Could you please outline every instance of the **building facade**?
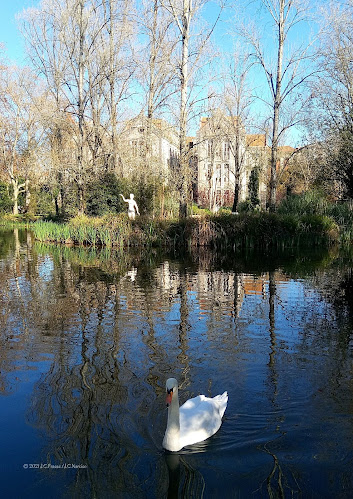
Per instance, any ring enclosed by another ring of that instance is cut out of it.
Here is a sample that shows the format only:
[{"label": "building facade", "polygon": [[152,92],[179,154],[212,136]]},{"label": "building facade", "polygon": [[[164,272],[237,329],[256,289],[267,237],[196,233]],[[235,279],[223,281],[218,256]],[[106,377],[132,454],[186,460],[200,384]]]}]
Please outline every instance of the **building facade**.
[{"label": "building facade", "polygon": [[[200,206],[216,211],[223,206],[232,207],[235,195],[239,204],[250,197],[251,176],[256,176],[257,196],[260,206],[265,209],[267,203],[269,175],[269,165],[271,150],[266,141],[266,134],[247,134],[244,126],[237,117],[226,116],[220,112],[216,112],[212,117],[202,117],[195,136],[187,137],[190,169],[192,173],[193,201]],[[177,130],[165,121],[160,119],[153,119],[148,126],[147,118],[139,116],[127,123],[121,137],[120,158],[126,175],[136,172],[156,175],[160,176],[165,184],[177,181],[179,154],[179,143]],[[292,147],[284,146],[278,148],[278,170],[285,168],[287,159],[294,151]]]},{"label": "building facade", "polygon": [[160,119],[152,119],[149,123],[146,117],[142,116],[138,116],[127,123],[120,137],[120,144],[119,157],[122,164],[122,171],[124,175],[128,175],[135,174],[139,176],[144,174],[158,176],[166,183],[170,181],[170,175],[173,170],[178,160],[178,138],[176,130],[164,120]]},{"label": "building facade", "polygon": [[268,156],[268,148],[265,135],[247,135],[244,127],[237,117],[231,117],[218,113],[210,118],[201,118],[200,126],[195,138],[194,147],[197,152],[197,164],[196,187],[194,191],[195,201],[201,206],[206,206],[215,212],[222,206],[232,206],[236,195],[238,202],[245,201],[249,195],[249,185],[251,173],[256,171],[258,176],[259,190],[258,195],[261,204],[266,204],[266,176]]}]

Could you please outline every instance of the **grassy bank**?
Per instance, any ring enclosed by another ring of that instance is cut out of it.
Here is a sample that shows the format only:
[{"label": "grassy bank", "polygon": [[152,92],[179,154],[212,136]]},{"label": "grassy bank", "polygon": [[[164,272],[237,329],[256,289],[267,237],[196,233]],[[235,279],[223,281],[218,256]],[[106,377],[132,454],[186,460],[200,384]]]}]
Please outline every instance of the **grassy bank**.
[{"label": "grassy bank", "polygon": [[225,215],[198,220],[195,224],[186,222],[185,232],[188,244],[202,246],[210,246],[216,249],[229,249],[233,250],[250,248],[265,249],[273,249],[292,248],[301,246],[312,247],[324,245],[328,246],[339,240],[339,228],[333,220],[327,217],[315,216],[300,216],[272,214],[264,213],[254,213],[234,215]]},{"label": "grassy bank", "polygon": [[173,245],[173,241],[169,237],[168,230],[172,224],[164,221],[152,221],[142,218],[133,222],[130,221],[126,215],[120,215],[116,216],[107,216],[100,218],[90,218],[85,216],[72,218],[69,222],[63,224],[52,222],[38,221],[31,225],[31,227],[36,239],[42,242],[55,242],[70,245],[75,245],[97,247],[111,247],[121,249],[126,247],[149,246],[166,246]]},{"label": "grassy bank", "polygon": [[247,248],[272,249],[327,246],[338,243],[349,246],[353,243],[353,203],[331,203],[317,192],[308,192],[302,195],[288,197],[279,207],[276,213],[258,212],[245,212],[234,215],[224,210],[215,216],[199,209],[196,216],[183,220],[160,220],[149,217],[139,217],[131,223],[126,214],[108,215],[96,218],[83,216],[73,218],[64,224],[40,220],[34,220],[27,216],[14,217],[7,215],[0,220],[0,225],[8,229],[14,226],[30,227],[36,239],[42,242],[52,242],[70,245],[124,249],[128,247],[158,247],[168,249],[184,249],[190,247],[209,247],[219,250],[234,250]]},{"label": "grassy bank", "polygon": [[12,229],[13,227],[22,228],[27,228],[31,226],[36,220],[39,220],[39,217],[35,217],[26,215],[21,215],[15,216],[11,214],[3,214],[5,215],[0,215],[0,228],[5,229]]},{"label": "grassy bank", "polygon": [[53,242],[71,245],[78,245],[96,247],[102,246],[122,249],[128,247],[163,247],[169,249],[180,249],[190,247],[209,247],[221,250],[235,250],[244,248],[275,249],[288,247],[329,245],[339,240],[340,234],[339,228],[332,218],[326,216],[312,215],[297,216],[263,213],[245,214],[196,217],[180,221],[149,220],[141,218],[131,223],[126,216],[97,218],[77,217],[64,224],[40,221],[31,224],[31,228],[37,240],[44,242]]}]

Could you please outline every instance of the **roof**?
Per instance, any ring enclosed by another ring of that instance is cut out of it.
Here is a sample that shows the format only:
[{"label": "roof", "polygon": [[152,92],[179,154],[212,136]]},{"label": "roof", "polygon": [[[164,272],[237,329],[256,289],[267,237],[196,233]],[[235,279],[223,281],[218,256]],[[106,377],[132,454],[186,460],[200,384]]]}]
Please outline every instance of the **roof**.
[{"label": "roof", "polygon": [[238,125],[238,121],[241,125],[241,119],[237,116],[229,116],[223,114],[223,113],[219,113],[209,117],[201,117],[200,122],[200,128],[204,127],[207,123],[212,121],[221,119],[233,122],[234,125]]},{"label": "roof", "polygon": [[248,146],[253,147],[264,147],[267,145],[266,136],[265,134],[247,134],[246,137],[246,141]]},{"label": "roof", "polygon": [[277,150],[278,155],[283,156],[291,155],[295,150],[296,149],[290,146],[279,146]]}]

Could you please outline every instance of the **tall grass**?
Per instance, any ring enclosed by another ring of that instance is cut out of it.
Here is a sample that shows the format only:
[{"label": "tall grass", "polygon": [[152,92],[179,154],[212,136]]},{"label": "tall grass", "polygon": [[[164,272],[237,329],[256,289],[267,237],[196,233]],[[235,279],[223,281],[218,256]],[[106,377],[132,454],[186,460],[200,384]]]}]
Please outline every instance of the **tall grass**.
[{"label": "tall grass", "polygon": [[67,244],[74,244],[84,246],[117,246],[122,247],[128,243],[131,232],[131,223],[124,216],[112,218],[91,218],[84,216],[72,218],[67,224],[61,224],[53,222],[39,221],[34,224],[32,228],[36,239],[43,242],[57,242]]},{"label": "tall grass", "polygon": [[37,221],[31,225],[35,238],[42,242],[54,242],[70,245],[113,248],[122,250],[128,247],[159,247],[167,249],[180,249],[210,247],[219,250],[241,250],[245,248],[272,249],[292,248],[303,246],[313,247],[323,245],[327,246],[337,242],[349,244],[353,241],[353,210],[351,205],[331,203],[317,193],[307,193],[301,196],[291,196],[283,202],[276,213],[257,212],[234,215],[226,211],[216,215],[205,214],[183,220],[162,220],[139,217],[132,223],[125,214],[93,218],[85,216],[75,217],[65,224],[43,221]]},{"label": "tall grass", "polygon": [[319,191],[313,190],[312,191],[308,191],[300,195],[295,195],[289,196],[282,201],[277,210],[277,213],[283,215],[294,215],[298,216],[313,215],[327,215],[331,204],[324,195],[322,195]]},{"label": "tall grass", "polygon": [[167,248],[210,247],[221,250],[228,249],[235,250],[245,248],[278,248],[293,247],[301,245],[314,246],[329,244],[338,239],[339,233],[339,227],[331,217],[311,214],[307,215],[288,215],[261,213],[253,214],[245,213],[236,215],[209,216],[196,219],[191,218],[181,221],[158,221],[140,219],[132,224],[127,218],[95,219],[90,219],[86,217],[75,218],[66,224],[60,224],[40,221],[35,223],[32,228],[36,239],[43,242],[56,242],[65,244],[96,247],[110,247],[122,249],[126,247],[163,247]]},{"label": "tall grass", "polygon": [[339,232],[339,241],[343,244],[351,244],[353,241],[353,204],[351,201],[343,202],[331,202],[323,195],[319,191],[309,191],[301,195],[294,195],[289,197],[281,203],[278,209],[278,214],[283,215],[294,215],[304,218],[310,216],[322,217],[329,225],[329,220],[333,221],[336,225]]},{"label": "tall grass", "polygon": [[284,215],[264,213],[245,213],[237,215],[225,215],[211,218],[193,229],[197,231],[197,237],[191,237],[193,244],[208,245],[218,249],[230,249],[234,250],[247,248],[268,249],[294,248],[300,246],[306,246],[313,247],[323,245],[329,245],[338,239],[339,232],[337,224],[331,218],[312,215],[301,216],[293,215]]},{"label": "tall grass", "polygon": [[56,242],[65,244],[74,243],[74,239],[73,232],[68,225],[62,224],[58,224],[54,222],[39,221],[32,225],[33,232],[36,239],[41,242]]}]

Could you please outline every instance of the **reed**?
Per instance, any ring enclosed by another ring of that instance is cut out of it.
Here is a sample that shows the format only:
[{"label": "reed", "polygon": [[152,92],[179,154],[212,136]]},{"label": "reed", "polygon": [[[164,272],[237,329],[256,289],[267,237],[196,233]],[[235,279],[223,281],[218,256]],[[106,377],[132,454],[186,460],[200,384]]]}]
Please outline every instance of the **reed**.
[{"label": "reed", "polygon": [[72,218],[68,223],[58,223],[46,221],[38,221],[30,225],[35,237],[39,241],[81,246],[115,248],[122,250],[126,248],[143,248],[159,247],[169,250],[208,247],[223,251],[234,251],[253,248],[266,249],[292,248],[302,246],[313,247],[323,245],[328,246],[340,240],[348,244],[353,239],[353,212],[348,207],[339,209],[336,205],[335,211],[328,205],[324,207],[324,214],[307,213],[304,208],[297,213],[291,214],[284,210],[274,213],[259,212],[251,213],[246,212],[235,215],[225,211],[216,215],[204,215],[183,220],[162,220],[140,217],[132,223],[125,214],[93,218],[85,216]]},{"label": "reed", "polygon": [[245,213],[237,215],[225,214],[219,216],[213,216],[195,220],[187,220],[183,227],[176,227],[175,238],[187,245],[200,247],[207,246],[219,250],[239,250],[248,248],[267,249],[291,248],[303,245],[311,247],[323,245],[330,245],[339,239],[339,228],[333,219],[329,217],[313,215],[297,216],[262,213]]},{"label": "reed", "polygon": [[299,195],[292,195],[284,200],[279,207],[278,212],[279,215],[295,215],[304,219],[311,216],[322,217],[323,223],[327,225],[329,219],[335,223],[338,228],[339,234],[339,242],[342,244],[351,244],[353,241],[353,201],[337,202],[331,202],[322,194],[318,191],[312,190]]}]

